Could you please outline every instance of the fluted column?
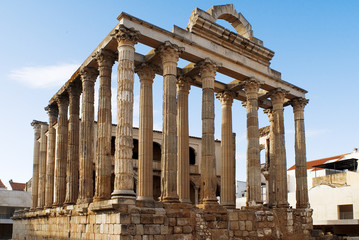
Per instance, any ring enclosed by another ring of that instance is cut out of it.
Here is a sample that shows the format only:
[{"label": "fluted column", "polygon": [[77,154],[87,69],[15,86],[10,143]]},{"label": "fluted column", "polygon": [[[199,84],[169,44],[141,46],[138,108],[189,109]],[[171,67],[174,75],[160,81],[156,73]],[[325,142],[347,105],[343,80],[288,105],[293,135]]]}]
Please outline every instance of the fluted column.
[{"label": "fluted column", "polygon": [[277,89],[271,94],[272,106],[273,106],[272,110],[274,126],[273,130],[275,158],[276,158],[276,168],[275,172],[276,178],[275,177],[276,187],[276,199],[278,207],[288,207],[287,192],[287,180],[286,157],[284,129],[283,106],[286,92],[281,89]]},{"label": "fluted column", "polygon": [[47,137],[45,133],[48,129],[48,125],[45,123],[41,125],[41,132],[39,142],[40,140],[39,160],[39,171],[38,192],[38,202],[37,207],[38,209],[42,209],[44,207],[45,203],[45,192],[46,182],[45,184],[46,178],[46,168],[47,148]]},{"label": "fluted column", "polygon": [[49,118],[49,124],[47,140],[47,157],[46,170],[45,203],[45,208],[51,208],[53,203],[54,185],[54,179],[55,157],[56,135],[56,128],[55,130],[54,125],[57,121],[58,115],[58,109],[57,104],[53,104],[48,106],[44,109],[48,112]]},{"label": "fluted column", "polygon": [[217,181],[216,174],[215,154],[214,123],[214,83],[217,67],[215,63],[208,59],[206,59],[197,64],[200,68],[200,73],[202,81],[202,150],[201,173],[201,178],[203,189],[203,203],[206,204],[218,203],[216,196]]},{"label": "fluted column", "polygon": [[56,99],[58,106],[59,112],[59,116],[57,129],[56,146],[55,170],[54,181],[54,199],[53,206],[62,206],[64,202],[65,198],[66,190],[66,174],[67,152],[68,128],[68,107],[69,101],[67,93],[62,95],[61,95]]},{"label": "fluted column", "polygon": [[232,132],[232,106],[234,94],[229,91],[225,91],[216,95],[221,103],[222,113],[221,136],[221,160],[222,164],[221,175],[221,185],[220,200],[220,204],[228,208],[235,208],[235,161],[233,152],[234,150],[234,136]]},{"label": "fluted column", "polygon": [[41,122],[35,120],[31,123],[31,127],[32,125],[34,129],[34,146],[33,163],[33,167],[32,186],[32,200],[31,209],[36,209],[38,205],[38,191],[39,171],[39,159],[40,143],[38,140],[39,136],[40,138],[41,130]]},{"label": "fluted column", "polygon": [[177,115],[176,98],[177,62],[179,58],[179,54],[183,50],[176,45],[166,42],[157,50],[160,54],[163,68],[163,122],[162,145],[161,168],[161,200],[164,202],[178,202],[179,200],[177,192],[177,130],[176,119]]},{"label": "fluted column", "polygon": [[79,145],[80,115],[79,117],[80,106],[81,82],[72,82],[68,89],[69,97],[69,112],[68,135],[67,163],[66,186],[66,193],[65,204],[75,204],[78,196],[79,182],[79,178],[78,174],[79,170]]},{"label": "fluted column", "polygon": [[155,75],[154,68],[146,64],[142,64],[136,71],[140,79],[140,99],[139,122],[139,142],[138,165],[138,185],[137,200],[148,201],[153,201],[153,169],[152,165],[153,159],[153,109],[152,86]]},{"label": "fluted column", "polygon": [[269,160],[268,158],[269,171],[268,169],[269,174],[267,190],[268,194],[268,204],[270,207],[275,206],[277,205],[276,196],[276,163],[275,150],[274,143],[275,145],[274,136],[274,121],[273,116],[272,109],[266,109],[263,111],[267,114],[270,124],[269,137],[270,135],[269,144]]},{"label": "fluted column", "polygon": [[189,140],[188,117],[188,96],[190,88],[190,83],[188,79],[181,77],[177,80],[177,136],[177,166],[178,170],[177,175],[177,190],[180,202],[190,203],[190,177],[189,154]]},{"label": "fluted column", "polygon": [[124,198],[128,197],[133,198],[135,197],[134,186],[132,157],[133,149],[133,95],[134,73],[134,53],[135,49],[134,46],[138,40],[138,33],[137,31],[120,26],[114,35],[118,43],[118,75],[117,98],[117,123],[116,133],[115,168],[115,177],[114,190],[112,194],[112,198]]},{"label": "fluted column", "polygon": [[258,91],[260,86],[259,82],[252,78],[251,78],[244,83],[244,88],[246,96],[246,101],[245,103],[247,115],[247,180],[247,199],[246,206],[255,206],[262,203],[261,196],[261,177],[260,154],[259,134],[258,117]]},{"label": "fluted column", "polygon": [[309,206],[308,194],[307,179],[306,146],[305,138],[304,115],[304,108],[308,101],[307,99],[301,98],[296,98],[291,101],[293,108],[295,124],[295,165],[296,187],[296,208],[308,208]]},{"label": "fluted column", "polygon": [[93,194],[93,174],[94,152],[94,87],[95,83],[98,73],[97,69],[89,67],[84,67],[80,73],[82,84],[82,114],[80,126],[81,129],[80,134],[80,151],[79,174],[79,191],[78,195],[77,204],[88,203],[92,202]]},{"label": "fluted column", "polygon": [[111,198],[111,139],[112,135],[111,133],[112,125],[111,102],[111,79],[112,67],[114,63],[116,55],[112,51],[105,49],[101,49],[95,56],[97,60],[99,68],[100,83],[99,94],[98,114],[97,133],[97,145],[95,170],[96,174],[95,181],[95,192],[94,201],[99,201],[109,199]]}]

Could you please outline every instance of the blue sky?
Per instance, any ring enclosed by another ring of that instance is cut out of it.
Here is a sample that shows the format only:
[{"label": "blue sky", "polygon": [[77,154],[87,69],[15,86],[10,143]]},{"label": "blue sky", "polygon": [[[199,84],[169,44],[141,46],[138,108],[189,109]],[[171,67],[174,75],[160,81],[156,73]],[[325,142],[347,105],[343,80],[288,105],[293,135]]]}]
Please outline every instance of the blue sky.
[{"label": "blue sky", "polygon": [[[33,119],[47,121],[48,117],[44,109],[50,99],[117,23],[117,16],[123,11],[167,30],[171,31],[173,25],[185,28],[192,10],[197,7],[206,10],[213,5],[233,3],[238,12],[242,13],[251,24],[255,37],[263,40],[264,46],[276,52],[270,67],[282,73],[282,79],[307,90],[310,101],[305,111],[305,119],[307,139],[307,159],[311,160],[349,152],[355,147],[359,147],[358,130],[359,48],[359,1],[318,0],[288,1],[242,0],[233,2],[200,0],[194,1],[67,1],[5,1],[0,1],[0,20],[2,55],[0,67],[1,90],[0,108],[2,112],[0,120],[0,178],[6,183],[11,179],[23,183],[32,177],[33,139],[33,130],[30,124]],[[237,164],[236,179],[245,180],[246,128],[246,117],[244,108],[236,101],[233,105],[233,128],[237,135]],[[201,90],[193,87],[190,92],[190,135],[201,136],[200,106]],[[286,141],[288,168],[294,163],[294,126],[292,108],[288,106],[285,110]],[[161,130],[161,77],[157,76],[154,85],[157,92],[154,97],[154,124],[156,129]],[[221,114],[219,101],[216,99],[216,138],[220,138],[220,122]],[[259,114],[260,127],[268,125],[267,118],[260,109]],[[138,104],[135,103],[134,125],[138,124]],[[139,84],[136,78],[135,87],[135,99],[139,99]],[[217,80],[229,81],[219,74]],[[138,51],[147,52],[146,48],[139,47]]]}]

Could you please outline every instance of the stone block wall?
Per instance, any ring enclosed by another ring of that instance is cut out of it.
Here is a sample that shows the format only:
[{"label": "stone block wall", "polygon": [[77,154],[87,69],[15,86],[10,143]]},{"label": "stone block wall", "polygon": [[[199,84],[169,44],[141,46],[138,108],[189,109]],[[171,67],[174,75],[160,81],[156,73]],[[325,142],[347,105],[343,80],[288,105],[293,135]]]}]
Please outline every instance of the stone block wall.
[{"label": "stone block wall", "polygon": [[310,232],[312,225],[311,210],[307,209],[302,210],[290,209],[234,209],[228,210],[218,205],[210,207],[195,207],[191,204],[171,203],[147,203],[131,201],[121,202],[111,201],[98,202],[87,205],[78,205],[34,211],[17,212],[14,217],[13,240],[46,239],[105,239],[138,240],[142,239],[151,240],[190,240],[194,239],[205,240],[211,239],[216,240],[234,239],[238,240],[271,239],[310,239]]}]

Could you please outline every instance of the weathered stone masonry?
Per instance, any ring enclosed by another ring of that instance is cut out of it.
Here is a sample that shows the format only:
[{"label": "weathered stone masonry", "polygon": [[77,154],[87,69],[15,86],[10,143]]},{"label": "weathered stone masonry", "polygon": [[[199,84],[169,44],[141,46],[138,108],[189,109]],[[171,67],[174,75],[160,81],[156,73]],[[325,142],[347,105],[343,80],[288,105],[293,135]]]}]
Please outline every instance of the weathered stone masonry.
[{"label": "weathered stone masonry", "polygon": [[[125,13],[119,14],[118,23],[67,82],[53,97],[46,108],[49,115],[49,123],[34,121],[34,140],[32,205],[30,210],[15,213],[13,239],[213,239],[309,239],[312,222],[308,199],[305,165],[306,160],[304,120],[304,107],[308,101],[305,97],[306,91],[282,80],[281,74],[269,67],[274,53],[263,46],[263,42],[253,36],[251,25],[246,20],[232,5],[213,6],[205,12],[197,8],[193,11],[186,29],[174,26],[172,33]],[[232,101],[242,101],[247,113],[247,206],[242,209],[235,209],[235,162],[232,111]],[[191,175],[195,168],[189,167],[188,95],[191,87],[202,87],[202,136],[200,159],[195,164],[197,177]],[[297,192],[296,208],[290,208],[287,201],[286,162],[283,109],[289,105],[293,106],[295,121],[295,141]],[[270,122],[269,179],[268,190],[269,198],[265,204],[261,198],[261,180],[258,111],[262,107],[268,115]],[[155,74],[163,75],[163,94],[163,108],[162,148],[159,173],[153,154],[153,92],[152,85]],[[140,78],[140,119],[138,146],[138,163],[134,163],[133,108],[134,97],[133,90],[135,72]],[[214,108],[215,96],[220,100],[222,108],[221,148],[220,161],[221,170],[217,171],[214,132]],[[111,74],[114,61],[118,61],[117,78],[117,122],[116,131],[112,132],[111,117]],[[98,118],[95,126],[94,87],[97,77],[100,83]],[[138,42],[153,48],[146,56],[136,52],[136,46]],[[231,32],[215,22],[221,18],[232,24],[237,33]],[[227,84],[216,80],[217,72],[229,76],[234,80]],[[161,191],[159,198],[155,197],[154,178],[160,176]],[[191,200],[190,188],[193,181],[197,182],[195,189],[194,204]],[[180,58],[190,62],[185,68],[179,68],[177,64]],[[220,202],[216,195],[219,176],[220,178]],[[111,153],[113,134],[115,138],[113,160]]]}]

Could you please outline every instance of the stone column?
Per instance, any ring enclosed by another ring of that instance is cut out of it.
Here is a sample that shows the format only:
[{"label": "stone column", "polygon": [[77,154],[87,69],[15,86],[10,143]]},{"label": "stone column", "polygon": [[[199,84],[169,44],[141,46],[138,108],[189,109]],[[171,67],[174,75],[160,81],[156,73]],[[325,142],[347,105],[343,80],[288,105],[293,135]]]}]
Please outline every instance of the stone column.
[{"label": "stone column", "polygon": [[54,125],[57,121],[58,115],[58,109],[57,104],[53,104],[48,106],[44,109],[48,112],[49,118],[49,124],[47,141],[47,153],[46,174],[45,207],[46,208],[51,208],[53,203],[54,185],[54,177],[55,157],[56,135],[56,128],[55,130]]},{"label": "stone column", "polygon": [[112,125],[111,102],[111,79],[112,67],[114,63],[116,55],[112,51],[105,49],[101,49],[95,56],[97,60],[99,68],[100,83],[99,94],[98,116],[97,131],[97,149],[96,164],[95,192],[94,201],[106,200],[111,198],[111,149]]},{"label": "stone column", "polygon": [[137,31],[120,26],[114,35],[118,43],[118,75],[117,98],[117,123],[116,133],[115,168],[115,177],[114,190],[112,194],[112,198],[135,198],[134,186],[132,156],[133,152],[133,95],[134,73],[134,54],[135,50],[134,46],[138,40],[138,31]]},{"label": "stone column", "polygon": [[295,164],[296,186],[296,208],[309,208],[308,192],[307,181],[307,174],[306,151],[305,135],[304,118],[304,108],[308,101],[307,99],[301,98],[296,98],[291,101],[293,108],[295,124]]},{"label": "stone column", "polygon": [[72,205],[70,204],[75,204],[78,196],[79,182],[79,178],[78,174],[79,170],[79,137],[80,127],[79,129],[80,121],[80,115],[79,117],[81,87],[81,83],[78,81],[70,84],[68,88],[69,98],[69,105],[70,109],[69,112],[68,135],[68,142],[66,180],[66,193],[65,204]]},{"label": "stone column", "polygon": [[139,142],[138,165],[138,185],[137,200],[146,201],[153,201],[153,168],[152,164],[153,160],[153,109],[152,86],[155,75],[154,68],[146,64],[142,64],[136,71],[140,79],[141,86],[140,89],[140,99],[139,122]]},{"label": "stone column", "polygon": [[275,189],[277,205],[279,207],[287,207],[289,206],[287,198],[287,176],[286,157],[285,144],[284,129],[283,106],[285,98],[286,92],[281,89],[276,89],[271,95],[272,104],[273,124],[274,124],[273,133],[274,147],[276,167],[275,168],[275,175],[276,189]]},{"label": "stone column", "polygon": [[77,204],[90,203],[93,197],[93,180],[94,148],[94,87],[96,79],[98,75],[97,69],[89,67],[84,67],[80,72],[81,79],[82,83],[82,116],[80,126],[81,129],[80,134],[80,151],[79,174],[79,191],[78,195]]},{"label": "stone column", "polygon": [[37,208],[38,204],[38,194],[39,164],[39,159],[40,143],[38,140],[39,136],[40,138],[41,130],[41,122],[35,120],[31,123],[31,127],[32,125],[34,129],[34,145],[33,164],[33,168],[32,187],[32,200],[31,209],[33,210]]},{"label": "stone column", "polygon": [[269,167],[268,172],[269,173],[267,190],[268,194],[268,200],[267,200],[269,207],[272,207],[277,205],[276,196],[276,163],[275,150],[274,143],[275,145],[274,136],[274,121],[272,111],[272,109],[265,109],[264,111],[268,116],[270,124],[269,137],[270,135],[269,142],[268,167]]},{"label": "stone column", "polygon": [[39,159],[39,171],[38,192],[38,202],[37,207],[38,209],[42,209],[44,207],[45,203],[45,194],[46,168],[47,148],[47,137],[44,133],[48,130],[48,126],[46,123],[42,123],[44,124],[41,124],[41,132],[39,142],[40,140]]},{"label": "stone column", "polygon": [[176,45],[166,42],[157,50],[159,52],[161,57],[163,70],[163,122],[162,145],[161,168],[161,200],[164,202],[178,202],[179,200],[177,192],[177,130],[176,119],[177,115],[176,98],[177,62],[179,58],[179,54],[183,50]]},{"label": "stone column", "polygon": [[251,78],[244,83],[244,88],[246,96],[246,101],[245,103],[247,115],[247,180],[247,199],[246,206],[255,206],[262,203],[261,196],[261,176],[260,153],[259,135],[258,116],[258,91],[260,86],[259,82],[252,78]]},{"label": "stone column", "polygon": [[236,201],[235,194],[235,160],[233,152],[234,152],[234,136],[232,130],[232,106],[234,94],[235,93],[228,91],[216,94],[221,103],[222,113],[221,136],[221,159],[222,163],[221,176],[221,185],[220,200],[220,204],[228,208],[235,208]]},{"label": "stone column", "polygon": [[67,93],[62,95],[61,95],[56,99],[58,106],[59,112],[59,116],[57,129],[56,146],[55,170],[54,179],[54,199],[53,206],[62,206],[64,202],[65,198],[66,190],[66,174],[67,152],[68,128],[68,107],[69,101]]},{"label": "stone column", "polygon": [[188,117],[188,96],[190,88],[190,84],[189,80],[182,77],[180,77],[177,82],[177,135],[178,133],[177,142],[177,166],[178,170],[177,177],[177,190],[180,202],[190,203],[190,177],[189,154],[189,140]]},{"label": "stone column", "polygon": [[201,173],[201,185],[203,188],[203,204],[217,204],[218,202],[216,196],[217,181],[216,174],[215,154],[214,123],[214,83],[217,67],[215,63],[209,59],[206,59],[197,64],[200,68],[200,73],[202,81],[202,150]]}]

